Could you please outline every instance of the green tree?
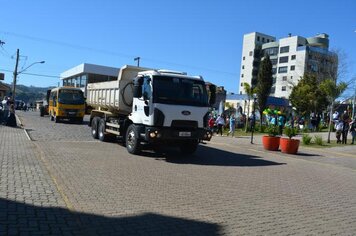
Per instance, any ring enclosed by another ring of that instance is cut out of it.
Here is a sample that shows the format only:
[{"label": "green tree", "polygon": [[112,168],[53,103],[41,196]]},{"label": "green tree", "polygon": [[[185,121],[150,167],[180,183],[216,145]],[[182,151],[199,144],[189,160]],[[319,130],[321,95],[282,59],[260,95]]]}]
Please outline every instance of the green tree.
[{"label": "green tree", "polygon": [[[253,100],[253,94],[255,93],[255,89],[254,89],[250,86],[251,85],[245,82],[244,84],[243,82],[243,87],[245,92],[247,96],[248,101],[248,105],[247,110],[248,108],[247,115],[248,116],[250,112],[250,102],[252,98]],[[246,119],[245,126],[245,132],[249,131],[248,130],[248,119]]]},{"label": "green tree", "polygon": [[265,110],[267,106],[267,100],[270,94],[273,83],[272,72],[272,64],[270,59],[268,55],[266,55],[261,64],[259,68],[259,70],[257,78],[257,82],[256,91],[257,99],[259,110],[261,120],[260,121],[260,125],[262,129],[262,121],[263,115],[262,117],[263,110]]},{"label": "green tree", "polygon": [[325,110],[328,104],[328,101],[326,96],[326,92],[319,87],[319,82],[317,76],[314,74],[305,74],[298,83],[297,85],[293,87],[292,91],[289,97],[290,103],[291,101],[292,106],[296,108],[298,114],[305,115],[309,118],[309,114],[313,112],[316,113],[320,113]]},{"label": "green tree", "polygon": [[334,102],[346,89],[347,87],[347,83],[343,82],[341,82],[337,84],[335,80],[331,79],[327,79],[327,80],[322,81],[320,85],[320,89],[325,93],[330,106],[330,113],[329,117],[330,117],[329,121],[328,138],[327,142],[330,143],[330,138],[332,119],[333,110]]}]

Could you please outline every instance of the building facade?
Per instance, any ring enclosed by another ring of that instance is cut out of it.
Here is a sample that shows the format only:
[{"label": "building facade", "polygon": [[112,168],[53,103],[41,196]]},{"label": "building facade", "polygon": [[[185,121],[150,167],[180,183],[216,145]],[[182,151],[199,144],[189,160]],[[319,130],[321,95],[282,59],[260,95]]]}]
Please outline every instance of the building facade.
[{"label": "building facade", "polygon": [[329,51],[329,39],[327,34],[319,34],[314,37],[306,38],[299,36],[293,36],[289,34],[287,38],[282,38],[276,41],[275,37],[256,32],[244,35],[242,55],[241,66],[239,90],[239,94],[245,94],[243,87],[244,82],[256,87],[258,70],[261,61],[267,54],[272,62],[273,84],[270,96],[288,98],[293,88],[299,81],[306,72],[315,73],[320,79],[333,77],[337,70],[337,55]]},{"label": "building facade", "polygon": [[86,63],[83,63],[70,69],[60,74],[62,82],[62,86],[68,86],[81,88],[86,96],[86,88],[88,83],[99,82],[110,81],[117,80],[120,68],[116,68]]}]

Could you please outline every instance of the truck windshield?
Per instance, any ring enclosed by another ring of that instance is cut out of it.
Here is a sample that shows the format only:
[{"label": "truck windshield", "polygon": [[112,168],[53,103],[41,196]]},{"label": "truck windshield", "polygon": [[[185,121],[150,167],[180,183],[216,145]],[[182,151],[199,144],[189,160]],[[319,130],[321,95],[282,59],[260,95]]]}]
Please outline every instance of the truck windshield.
[{"label": "truck windshield", "polygon": [[62,89],[64,90],[60,90],[59,93],[58,102],[64,104],[70,104],[77,105],[84,104],[84,99],[83,92],[79,90],[78,90]]},{"label": "truck windshield", "polygon": [[153,102],[157,103],[170,104],[184,105],[197,106],[208,106],[208,98],[206,89],[204,81],[176,77],[160,76],[153,76]]}]

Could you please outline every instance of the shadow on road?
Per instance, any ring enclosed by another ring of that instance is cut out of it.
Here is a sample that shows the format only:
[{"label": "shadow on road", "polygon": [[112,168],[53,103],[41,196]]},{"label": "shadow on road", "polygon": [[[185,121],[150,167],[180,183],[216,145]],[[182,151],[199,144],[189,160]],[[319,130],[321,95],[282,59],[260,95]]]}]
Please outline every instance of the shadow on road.
[{"label": "shadow on road", "polygon": [[40,207],[0,198],[0,235],[20,235],[24,234],[29,235],[168,235],[172,234],[179,235],[219,235],[221,227],[216,224],[180,218],[173,217],[150,213],[145,213],[137,216],[119,217],[107,217],[98,215],[75,212],[70,211],[66,209],[54,207]]},{"label": "shadow on road", "polygon": [[182,164],[210,165],[219,166],[251,166],[249,167],[260,166],[283,165],[287,163],[280,163],[262,159],[258,156],[251,155],[239,154],[206,146],[200,145],[196,153],[192,155],[184,155],[180,153],[178,149],[168,148],[162,150],[158,153],[150,152],[144,152],[140,155],[142,155],[160,160],[164,160],[171,163]]}]

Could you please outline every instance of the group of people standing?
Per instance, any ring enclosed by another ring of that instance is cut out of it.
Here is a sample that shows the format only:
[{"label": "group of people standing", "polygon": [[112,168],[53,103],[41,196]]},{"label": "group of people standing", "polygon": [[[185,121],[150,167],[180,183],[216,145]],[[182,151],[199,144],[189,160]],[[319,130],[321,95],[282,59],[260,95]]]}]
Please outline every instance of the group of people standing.
[{"label": "group of people standing", "polygon": [[3,101],[0,104],[0,124],[13,127],[16,127],[17,125],[15,114],[15,110],[14,105],[10,97],[4,97]]},{"label": "group of people standing", "polygon": [[352,121],[350,118],[347,112],[345,111],[340,117],[338,112],[336,111],[333,115],[333,120],[337,141],[337,143],[346,144],[347,144],[347,140],[348,132],[350,132],[352,137],[351,144],[355,144],[356,132],[356,116]]},{"label": "group of people standing", "polygon": [[211,116],[208,122],[209,128],[214,132],[216,131],[217,134],[222,136],[223,134],[223,130],[227,123],[228,125],[229,123],[229,131],[227,135],[228,137],[231,133],[232,138],[234,135],[236,124],[236,119],[234,115],[230,115],[230,116],[225,118],[223,115],[218,115],[218,117],[214,118],[215,117]]}]

